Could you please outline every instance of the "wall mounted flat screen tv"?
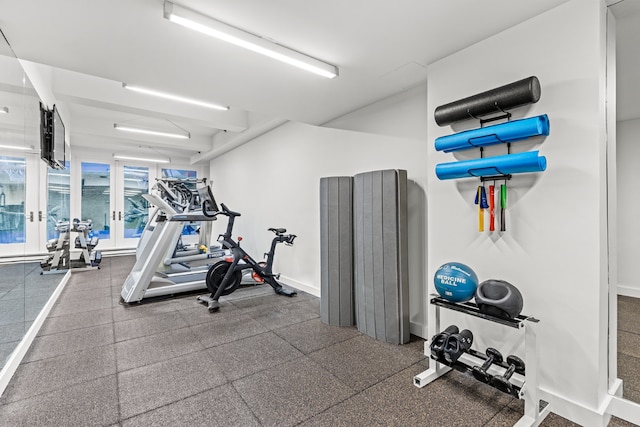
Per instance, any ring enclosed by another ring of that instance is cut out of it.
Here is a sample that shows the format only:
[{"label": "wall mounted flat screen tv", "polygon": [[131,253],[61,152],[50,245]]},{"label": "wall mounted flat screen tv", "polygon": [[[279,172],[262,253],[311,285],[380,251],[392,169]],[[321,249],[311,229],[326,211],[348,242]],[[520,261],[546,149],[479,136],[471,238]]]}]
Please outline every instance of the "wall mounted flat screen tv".
[{"label": "wall mounted flat screen tv", "polygon": [[41,158],[45,163],[49,164],[53,148],[52,145],[52,123],[50,111],[40,102],[40,141],[41,147],[40,154]]},{"label": "wall mounted flat screen tv", "polygon": [[59,113],[59,112],[54,104],[53,111],[53,150],[52,163],[55,164],[54,168],[59,169],[65,169],[65,152],[66,148],[65,143],[65,128]]},{"label": "wall mounted flat screen tv", "polygon": [[49,110],[40,102],[40,127],[41,149],[41,157],[51,168],[60,169],[65,169],[65,128],[58,111],[54,105],[53,110]]}]

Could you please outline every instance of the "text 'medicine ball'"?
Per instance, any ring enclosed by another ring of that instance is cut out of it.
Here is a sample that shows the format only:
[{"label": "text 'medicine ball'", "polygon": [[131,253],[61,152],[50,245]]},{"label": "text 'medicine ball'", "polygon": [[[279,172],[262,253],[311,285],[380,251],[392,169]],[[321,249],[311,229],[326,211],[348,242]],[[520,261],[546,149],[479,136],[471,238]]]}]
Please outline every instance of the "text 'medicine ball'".
[{"label": "text 'medicine ball'", "polygon": [[434,276],[434,282],[436,290],[443,298],[452,302],[466,302],[473,298],[478,284],[478,278],[475,272],[468,266],[462,263],[456,262],[448,262],[439,267]]}]

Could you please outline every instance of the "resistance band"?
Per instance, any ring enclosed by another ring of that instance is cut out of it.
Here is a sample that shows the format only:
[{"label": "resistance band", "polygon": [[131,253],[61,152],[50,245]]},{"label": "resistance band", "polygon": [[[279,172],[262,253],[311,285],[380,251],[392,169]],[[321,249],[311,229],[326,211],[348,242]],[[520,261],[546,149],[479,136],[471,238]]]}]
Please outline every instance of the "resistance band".
[{"label": "resistance band", "polygon": [[489,231],[495,231],[495,186],[490,184],[489,189],[489,217],[490,215],[489,224]]},{"label": "resistance band", "polygon": [[484,209],[488,208],[489,206],[487,202],[486,191],[483,185],[479,185],[477,190],[475,199],[474,203],[478,205],[478,231],[483,233],[485,224],[484,215]]},{"label": "resistance band", "polygon": [[500,192],[500,231],[506,231],[506,218],[505,214],[507,199],[507,190],[506,181],[505,184],[501,185]]}]

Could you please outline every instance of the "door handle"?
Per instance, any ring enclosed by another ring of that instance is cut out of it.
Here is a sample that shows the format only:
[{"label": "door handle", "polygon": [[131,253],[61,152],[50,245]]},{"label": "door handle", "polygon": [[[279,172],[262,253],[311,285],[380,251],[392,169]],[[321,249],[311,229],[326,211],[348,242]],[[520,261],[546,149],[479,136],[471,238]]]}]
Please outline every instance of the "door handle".
[{"label": "door handle", "polygon": [[115,215],[116,215],[114,210],[112,213],[112,220],[115,220]]},{"label": "door handle", "polygon": [[39,222],[42,222],[43,217],[42,215],[42,211],[40,211],[39,210],[38,215]]},{"label": "door handle", "polygon": [[29,218],[30,222],[33,222],[34,220],[34,212],[32,211],[30,211]]},{"label": "door handle", "polygon": [[122,220],[122,211],[118,211],[118,220]]}]

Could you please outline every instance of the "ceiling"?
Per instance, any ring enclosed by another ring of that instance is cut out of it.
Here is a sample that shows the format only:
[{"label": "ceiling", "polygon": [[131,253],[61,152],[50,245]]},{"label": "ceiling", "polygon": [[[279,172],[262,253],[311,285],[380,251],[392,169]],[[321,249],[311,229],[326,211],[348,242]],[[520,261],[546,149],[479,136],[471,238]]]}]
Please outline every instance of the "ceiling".
[{"label": "ceiling", "polygon": [[[274,124],[289,120],[319,125],[424,82],[428,64],[567,1],[565,0],[446,0],[348,0],[303,1],[299,0],[175,0],[178,4],[272,40],[337,66],[340,76],[334,79],[325,79],[181,27],[163,18],[163,0],[121,0],[99,1],[73,0],[0,0],[0,27],[18,58],[49,72],[56,101],[64,106],[65,122],[71,123],[71,147],[142,150],[153,149],[171,156],[182,156],[194,162],[207,160],[215,147],[222,142],[256,134]],[[189,131],[193,137],[185,142],[156,137],[126,136],[112,127],[116,123],[127,122],[169,129],[179,127]],[[230,111],[215,111],[131,92],[122,88],[123,82],[230,106]]]}]

